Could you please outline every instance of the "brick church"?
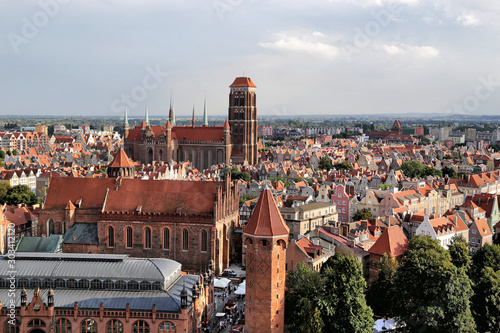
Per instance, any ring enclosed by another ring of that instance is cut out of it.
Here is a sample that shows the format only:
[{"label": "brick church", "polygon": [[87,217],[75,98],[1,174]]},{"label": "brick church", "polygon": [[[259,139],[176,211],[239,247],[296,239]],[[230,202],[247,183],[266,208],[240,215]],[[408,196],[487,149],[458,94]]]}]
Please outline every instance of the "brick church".
[{"label": "brick church", "polygon": [[230,86],[228,118],[223,127],[212,127],[208,126],[206,103],[204,110],[203,122],[202,126],[196,126],[194,108],[191,126],[176,126],[175,114],[172,100],[170,104],[169,119],[165,126],[150,126],[148,112],[146,107],[145,118],[140,125],[130,129],[127,116],[125,112],[125,151],[129,157],[145,164],[150,164],[154,161],[161,161],[168,162],[173,161],[182,162],[188,161],[192,162],[193,167],[202,170],[216,164],[257,164],[258,160],[257,143],[258,124],[257,119],[256,96],[256,86],[249,77],[237,77]]},{"label": "brick church", "polygon": [[40,213],[36,230],[38,236],[57,234],[64,234],[63,252],[107,254],[126,254],[135,257],[172,259],[181,263],[185,271],[198,273],[205,271],[213,259],[217,275],[229,266],[230,256],[234,254],[233,230],[239,226],[238,194],[235,185],[228,176],[225,181],[213,181],[143,180],[134,178],[132,163],[123,150],[120,150],[108,168],[108,178],[79,178],[57,177],[52,178],[43,208]]}]

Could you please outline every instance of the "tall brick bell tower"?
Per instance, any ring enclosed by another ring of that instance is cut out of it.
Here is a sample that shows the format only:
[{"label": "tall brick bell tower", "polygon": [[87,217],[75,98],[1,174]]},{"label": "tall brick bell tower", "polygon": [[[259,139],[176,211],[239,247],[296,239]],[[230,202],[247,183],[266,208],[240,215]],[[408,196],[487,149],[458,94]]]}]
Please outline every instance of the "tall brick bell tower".
[{"label": "tall brick bell tower", "polygon": [[243,241],[246,248],[246,297],[245,332],[252,333],[262,332],[271,333],[284,333],[284,310],[286,249],[288,245],[289,230],[281,215],[268,183],[261,193],[257,204],[251,217],[243,231]]},{"label": "tall brick bell tower", "polygon": [[257,139],[258,130],[256,100],[256,86],[249,77],[237,77],[230,86],[229,105],[228,115],[231,132],[231,138],[233,147],[231,156],[233,164],[257,164],[258,160]]}]

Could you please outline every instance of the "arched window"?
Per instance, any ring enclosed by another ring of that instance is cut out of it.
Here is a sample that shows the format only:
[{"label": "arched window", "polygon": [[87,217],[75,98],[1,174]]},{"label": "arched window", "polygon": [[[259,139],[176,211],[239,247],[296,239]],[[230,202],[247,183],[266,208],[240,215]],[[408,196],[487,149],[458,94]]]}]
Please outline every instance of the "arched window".
[{"label": "arched window", "polygon": [[187,251],[188,249],[188,242],[189,244],[188,235],[189,237],[188,231],[187,229],[183,229],[182,236],[182,249],[183,251]]},{"label": "arched window", "polygon": [[108,226],[107,230],[108,238],[108,247],[110,248],[114,247],[115,240],[114,233],[114,228],[112,226]]},{"label": "arched window", "polygon": [[64,280],[60,278],[59,278],[55,280],[55,287],[58,288],[62,288],[66,287],[65,280]]},{"label": "arched window", "polygon": [[152,284],[150,282],[146,281],[142,281],[140,284],[140,290],[152,290]]},{"label": "arched window", "polygon": [[84,333],[97,333],[97,324],[95,320],[93,319],[86,319],[81,322],[81,332]]},{"label": "arched window", "polygon": [[36,278],[32,278],[34,279],[31,279],[30,283],[30,287],[35,289],[41,286],[41,282],[40,279]]},{"label": "arched window", "polygon": [[168,228],[164,228],[163,231],[163,249],[165,250],[169,250],[170,242],[170,230]]},{"label": "arched window", "polygon": [[159,161],[163,161],[163,150],[160,149],[159,152]]},{"label": "arched window", "polygon": [[204,150],[201,150],[200,153],[200,162],[199,160],[200,171],[203,171],[205,168],[205,155]]},{"label": "arched window", "polygon": [[207,167],[210,168],[213,164],[213,154],[212,150],[209,150],[208,153],[208,163]]},{"label": "arched window", "polygon": [[176,328],[174,323],[170,322],[162,322],[159,326],[159,333],[167,333],[176,332]]},{"label": "arched window", "polygon": [[9,333],[19,333],[19,328],[20,324],[18,320],[15,321],[15,325],[11,325],[10,323],[10,319],[7,319],[4,324],[4,332]]},{"label": "arched window", "polygon": [[91,281],[91,289],[102,289],[102,282],[99,280],[95,279]]},{"label": "arched window", "polygon": [[139,320],[140,321],[136,321],[133,325],[133,333],[150,333],[149,326],[145,321]]},{"label": "arched window", "polygon": [[151,229],[148,227],[147,226],[144,230],[144,248],[147,249],[151,249]]},{"label": "arched window", "polygon": [[54,222],[50,217],[47,221],[47,236],[49,236],[53,234],[54,234]]},{"label": "arched window", "polygon": [[193,168],[197,168],[197,155],[195,150],[193,150],[192,153],[192,164]]},{"label": "arched window", "polygon": [[217,153],[217,163],[220,164],[224,163],[223,155],[223,151],[222,150],[218,150]]},{"label": "arched window", "polygon": [[139,283],[136,281],[129,281],[128,284],[128,290],[139,290]]},{"label": "arched window", "polygon": [[115,289],[115,285],[113,281],[111,280],[105,280],[103,284],[105,290],[111,290]]},{"label": "arched window", "polygon": [[189,161],[189,152],[186,148],[185,150],[184,155],[184,162]]},{"label": "arched window", "polygon": [[127,285],[125,281],[121,280],[117,280],[115,284],[115,288],[119,290],[125,290],[127,289]]},{"label": "arched window", "polygon": [[152,164],[153,158],[153,152],[151,148],[148,148],[148,164]]},{"label": "arched window", "polygon": [[126,230],[126,247],[128,248],[132,248],[133,244],[133,231],[131,227],[127,227]]},{"label": "arched window", "polygon": [[201,250],[202,252],[206,252],[207,250],[207,232],[206,230],[202,230],[201,233]]},{"label": "arched window", "polygon": [[71,333],[71,323],[68,319],[62,318],[61,318],[57,320],[55,324],[55,332],[60,333]]},{"label": "arched window", "polygon": [[42,320],[38,319],[34,319],[30,321],[27,326],[30,327],[45,327],[46,325]]},{"label": "arched window", "polygon": [[82,279],[78,281],[77,285],[79,289],[85,289],[89,288],[89,280],[85,279]]},{"label": "arched window", "polygon": [[123,327],[123,323],[120,321],[116,319],[111,319],[113,320],[108,321],[106,325],[106,333],[122,333],[124,332]]},{"label": "arched window", "polygon": [[182,160],[181,154],[182,155],[181,149],[178,149],[177,152],[177,161],[179,164]]}]

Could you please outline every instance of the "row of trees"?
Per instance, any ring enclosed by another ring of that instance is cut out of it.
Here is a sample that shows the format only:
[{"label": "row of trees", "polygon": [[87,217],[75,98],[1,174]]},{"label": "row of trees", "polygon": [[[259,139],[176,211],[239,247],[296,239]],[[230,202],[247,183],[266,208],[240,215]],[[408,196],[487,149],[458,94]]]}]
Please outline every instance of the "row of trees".
[{"label": "row of trees", "polygon": [[420,162],[416,161],[406,161],[401,164],[401,169],[405,176],[412,178],[421,178],[427,176],[438,176],[443,177],[447,175],[451,178],[459,178],[460,176],[455,169],[449,166],[445,166],[440,170],[427,166],[423,166]]},{"label": "row of trees", "polygon": [[381,259],[378,277],[369,287],[365,297],[363,290],[366,285],[361,269],[361,265],[355,258],[337,254],[326,262],[321,271],[317,273],[304,265],[298,265],[297,270],[289,274],[287,280],[286,320],[294,332],[373,332],[373,313],[378,316],[393,317],[410,332],[500,332],[500,245],[486,245],[471,255],[466,241],[462,238],[455,238],[447,251],[435,240],[428,236],[414,236],[400,264],[388,254]]},{"label": "row of trees", "polygon": [[11,187],[9,183],[5,182],[0,182],[0,204],[14,205],[21,204],[32,205],[38,202],[36,195],[32,192],[28,186],[24,185],[19,185]]},{"label": "row of trees", "polygon": [[333,164],[332,159],[327,156],[325,156],[320,159],[318,167],[319,169],[328,171],[334,168],[337,170],[344,170],[351,171],[354,169],[353,168],[352,164],[348,161],[339,162],[335,164]]}]

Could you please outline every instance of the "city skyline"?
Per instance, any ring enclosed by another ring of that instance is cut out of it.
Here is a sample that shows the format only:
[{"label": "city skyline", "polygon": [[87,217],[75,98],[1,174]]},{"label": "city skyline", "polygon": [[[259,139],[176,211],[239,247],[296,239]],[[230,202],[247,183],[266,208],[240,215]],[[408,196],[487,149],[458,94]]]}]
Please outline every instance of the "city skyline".
[{"label": "city skyline", "polygon": [[121,116],[127,104],[130,118],[143,116],[147,100],[150,116],[167,116],[172,94],[178,117],[189,117],[194,105],[197,116],[201,116],[206,95],[209,116],[227,115],[229,87],[235,76],[250,76],[258,88],[257,108],[262,116],[294,116],[303,114],[332,115],[389,113],[498,114],[500,78],[496,65],[499,7],[494,1],[436,1],[431,4],[419,0],[321,1],[310,2],[273,0],[238,1],[234,0],[194,1],[102,1],[90,4],[82,1],[47,0],[21,2],[5,0],[0,3],[0,27],[5,37],[1,42],[0,54],[5,63],[2,67],[1,114],[31,115],[92,116],[98,115]]}]

